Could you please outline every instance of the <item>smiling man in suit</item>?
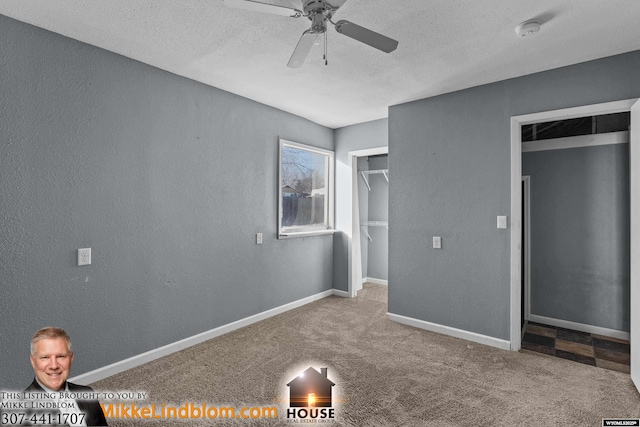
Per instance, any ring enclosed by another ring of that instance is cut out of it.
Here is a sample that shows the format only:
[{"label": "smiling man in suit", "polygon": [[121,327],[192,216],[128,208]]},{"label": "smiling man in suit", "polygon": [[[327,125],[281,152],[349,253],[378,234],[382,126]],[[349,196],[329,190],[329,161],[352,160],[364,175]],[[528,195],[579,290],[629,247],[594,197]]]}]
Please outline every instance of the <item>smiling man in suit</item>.
[{"label": "smiling man in suit", "polygon": [[48,412],[56,417],[56,423],[78,426],[106,426],[107,424],[104,414],[98,400],[92,397],[96,395],[90,387],[73,384],[67,381],[74,358],[71,340],[67,333],[62,329],[53,327],[46,327],[36,332],[31,340],[31,350],[30,361],[35,373],[35,378],[31,384],[25,391],[25,395],[37,396],[41,393],[46,393],[47,396],[60,396],[56,402],[50,402],[58,408]]}]

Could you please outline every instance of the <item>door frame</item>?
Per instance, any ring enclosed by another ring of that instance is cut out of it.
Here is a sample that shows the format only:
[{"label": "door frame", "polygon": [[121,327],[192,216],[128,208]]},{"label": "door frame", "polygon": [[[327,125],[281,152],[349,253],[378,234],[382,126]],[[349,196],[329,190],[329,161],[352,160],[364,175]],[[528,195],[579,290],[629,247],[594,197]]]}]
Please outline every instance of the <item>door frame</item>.
[{"label": "door frame", "polygon": [[[529,124],[554,120],[564,120],[586,116],[629,112],[639,98],[604,103],[549,111],[516,116],[511,117],[511,211],[510,274],[511,301],[510,314],[510,346],[512,351],[519,351],[521,347],[522,333],[520,324],[521,320],[521,302],[523,297],[521,289],[522,265],[522,218],[522,149],[521,126]],[[631,231],[632,243],[640,228],[640,218],[634,218],[632,213],[631,220]],[[640,156],[630,156],[630,170],[636,168],[640,169]],[[631,336],[631,342],[640,340],[640,330],[634,330],[632,321]],[[635,277],[640,272],[631,270],[630,284],[637,283],[640,278]],[[632,354],[632,375],[634,371],[634,360]]]},{"label": "door frame", "polygon": [[[630,214],[631,218],[630,231],[630,303],[631,307],[640,307],[640,219],[640,172],[640,101],[636,101],[631,108],[631,119],[629,140],[630,174]],[[630,359],[630,376],[636,388],[640,393],[640,332],[634,326],[640,326],[640,315],[639,310],[631,310],[630,329],[630,346],[631,350]]]},{"label": "door frame", "polygon": [[530,203],[531,181],[530,176],[522,176],[523,191],[522,192],[523,196],[522,205],[523,211],[520,218],[524,218],[524,222],[522,225],[524,229],[523,235],[525,240],[522,244],[524,251],[524,257],[525,263],[522,267],[524,270],[524,306],[525,311],[524,316],[525,324],[522,328],[522,335],[531,314],[531,210]]},{"label": "door frame", "polygon": [[357,161],[358,157],[366,157],[370,156],[388,154],[390,148],[387,146],[358,150],[348,151],[349,180],[349,186],[350,191],[349,198],[349,209],[348,252],[348,297],[353,298],[356,296],[357,292],[362,286],[361,258],[358,260],[361,256],[359,232],[359,219],[355,212],[354,206],[357,198],[358,190],[358,184]]}]

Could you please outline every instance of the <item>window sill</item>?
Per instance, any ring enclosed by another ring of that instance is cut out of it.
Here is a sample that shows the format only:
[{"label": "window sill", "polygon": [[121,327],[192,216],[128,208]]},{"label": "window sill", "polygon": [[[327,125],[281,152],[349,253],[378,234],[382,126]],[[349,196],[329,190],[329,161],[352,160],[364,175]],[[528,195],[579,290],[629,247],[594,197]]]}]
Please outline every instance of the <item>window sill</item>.
[{"label": "window sill", "polygon": [[306,237],[326,235],[332,235],[337,231],[334,229],[328,229],[326,230],[304,231],[299,232],[295,232],[283,233],[279,234],[278,239],[286,239]]}]

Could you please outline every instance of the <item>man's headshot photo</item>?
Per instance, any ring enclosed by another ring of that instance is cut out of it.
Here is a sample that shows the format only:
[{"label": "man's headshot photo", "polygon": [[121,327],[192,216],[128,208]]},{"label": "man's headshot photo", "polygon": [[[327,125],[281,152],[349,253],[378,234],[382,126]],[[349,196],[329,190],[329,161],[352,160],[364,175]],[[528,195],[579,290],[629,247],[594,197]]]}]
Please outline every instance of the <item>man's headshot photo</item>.
[{"label": "man's headshot photo", "polygon": [[[45,327],[36,332],[31,339],[30,348],[30,361],[34,371],[35,377],[33,381],[25,391],[25,395],[36,396],[40,393],[65,393],[70,396],[81,395],[94,392],[90,387],[74,384],[67,381],[73,364],[74,356],[71,339],[64,329],[53,327]],[[72,410],[61,409],[60,412],[71,412],[75,417],[68,417],[62,424],[85,426],[107,426],[106,419],[98,401],[94,399],[86,400],[66,399]]]},{"label": "man's headshot photo", "polygon": [[64,330],[57,328],[48,327],[42,329],[35,334],[31,341],[31,349],[30,360],[36,376],[36,381],[41,386],[52,391],[59,391],[65,384],[70,372],[74,357],[70,338]]}]

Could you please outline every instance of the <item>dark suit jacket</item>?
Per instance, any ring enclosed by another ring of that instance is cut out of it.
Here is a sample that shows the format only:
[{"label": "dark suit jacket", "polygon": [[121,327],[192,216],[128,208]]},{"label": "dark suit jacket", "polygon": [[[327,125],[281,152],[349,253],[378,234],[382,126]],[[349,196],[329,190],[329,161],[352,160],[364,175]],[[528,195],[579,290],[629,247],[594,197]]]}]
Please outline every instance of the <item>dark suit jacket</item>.
[{"label": "dark suit jacket", "polygon": [[[101,407],[98,400],[76,400],[80,411],[85,414],[85,422],[87,426],[106,426],[108,425]],[[67,382],[70,393],[94,392],[90,387],[75,384]],[[42,388],[35,379],[34,379],[28,388],[23,391],[27,392],[45,392]]]}]

